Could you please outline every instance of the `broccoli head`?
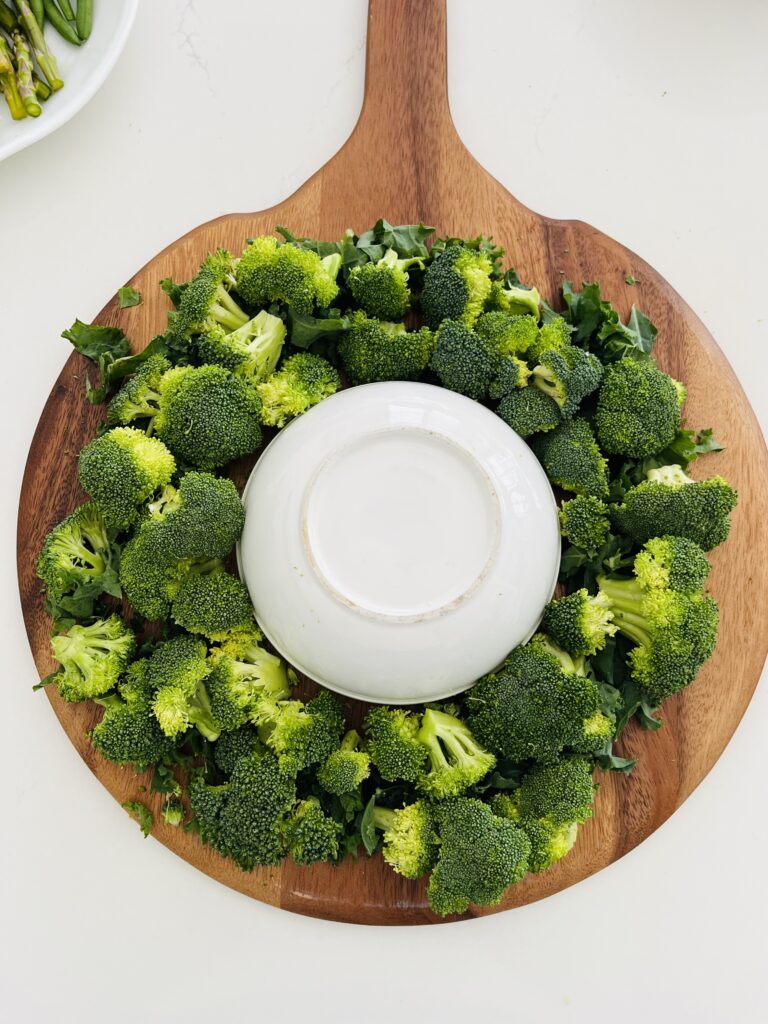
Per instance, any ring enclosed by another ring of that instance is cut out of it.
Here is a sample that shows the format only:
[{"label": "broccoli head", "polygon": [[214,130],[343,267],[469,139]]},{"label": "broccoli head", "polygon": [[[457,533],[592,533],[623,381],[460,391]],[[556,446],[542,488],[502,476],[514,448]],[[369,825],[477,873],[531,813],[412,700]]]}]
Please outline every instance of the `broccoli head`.
[{"label": "broccoli head", "polygon": [[263,310],[237,330],[228,332],[217,325],[197,337],[196,348],[201,363],[219,365],[250,382],[260,382],[274,372],[280,357],[286,337],[286,327],[280,318]]},{"label": "broccoli head", "polygon": [[221,249],[207,256],[198,273],[185,287],[181,294],[177,311],[169,314],[169,334],[187,340],[193,335],[217,325],[229,330],[234,330],[246,323],[249,317],[234,300],[230,294],[234,281],[232,255],[225,250]]},{"label": "broccoli head", "polygon": [[669,535],[687,537],[706,551],[716,547],[726,539],[730,530],[730,514],[737,502],[737,494],[722,477],[716,476],[700,481],[693,481],[677,464],[649,470],[646,480],[626,492],[621,503],[611,507],[611,518],[615,528],[639,544],[657,536]]},{"label": "broccoli head", "polygon": [[103,517],[93,502],[82,505],[49,532],[46,538],[37,562],[37,575],[44,582],[50,596],[56,599],[81,587],[88,586],[98,592],[106,591],[119,596],[112,564],[112,548],[108,529]]},{"label": "broccoli head", "polygon": [[258,752],[263,753],[265,749],[258,738],[257,730],[252,725],[248,724],[230,731],[223,731],[214,747],[214,760],[217,767],[223,774],[230,777],[239,758]]},{"label": "broccoli head", "polygon": [[417,788],[432,798],[440,799],[459,795],[486,776],[496,763],[496,758],[479,744],[466,724],[453,715],[434,708],[428,708],[424,713],[418,739],[428,749],[428,769],[417,781]]},{"label": "broccoli head", "polygon": [[552,349],[540,353],[538,362],[532,372],[532,383],[556,402],[564,417],[570,417],[575,413],[583,399],[598,388],[603,374],[603,368],[596,356],[580,348],[569,346],[559,349]]},{"label": "broccoli head", "polygon": [[608,602],[602,595],[590,596],[586,589],[582,588],[559,599],[554,600],[546,607],[542,620],[542,628],[554,641],[560,647],[573,657],[590,656],[605,646],[606,638],[615,634],[616,628],[612,623],[613,616]]},{"label": "broccoli head", "polygon": [[154,549],[157,555],[178,560],[224,558],[230,553],[241,533],[244,523],[244,510],[235,485],[227,478],[216,477],[208,473],[192,471],[182,477],[177,487],[167,486],[157,500],[148,505],[149,517],[141,529],[149,549]]},{"label": "broccoli head", "polygon": [[105,709],[103,717],[93,730],[90,737],[93,745],[106,759],[121,765],[131,765],[140,772],[172,753],[173,743],[163,732],[153,712],[151,696],[146,681],[147,659],[142,659],[129,665],[126,685],[119,684],[120,694],[110,694],[96,699]]},{"label": "broccoli head", "polygon": [[417,715],[404,709],[379,706],[369,710],[364,725],[371,759],[384,781],[400,781],[416,782],[422,775],[427,759],[427,748],[419,742],[418,735],[421,723]]},{"label": "broccoli head", "polygon": [[480,316],[475,327],[476,332],[493,351],[501,355],[518,356],[525,356],[531,346],[536,342],[539,332],[536,317],[528,315],[512,315],[498,311],[491,311]]},{"label": "broccoli head", "polygon": [[147,669],[148,680],[154,691],[152,709],[163,733],[174,739],[193,725],[207,740],[216,741],[222,729],[214,718],[208,693],[204,681],[208,673],[207,649],[204,643],[191,636],[177,636],[159,645],[151,656]]},{"label": "broccoli head", "polygon": [[529,288],[519,285],[505,285],[501,282],[493,281],[487,300],[487,309],[494,311],[499,311],[512,315],[529,315],[538,320],[540,310],[541,296],[536,288]]},{"label": "broccoli head", "polygon": [[541,357],[545,352],[556,351],[568,351],[571,347],[571,328],[562,317],[554,317],[546,323],[542,324],[538,331],[537,335],[531,342],[526,354],[527,359],[534,364],[538,363]]},{"label": "broccoli head", "polygon": [[532,439],[531,446],[551,482],[565,489],[580,494],[603,498],[608,494],[607,462],[600,451],[589,423],[585,419],[577,417],[563,422],[553,430]]},{"label": "broccoli head", "polygon": [[176,468],[174,457],[162,441],[148,436],[142,431],[129,427],[116,427],[90,442],[80,453],[79,468],[81,484],[94,501],[107,524],[117,529],[127,529],[138,519],[140,506],[159,489],[169,482]]},{"label": "broccoli head", "polygon": [[426,270],[421,298],[421,307],[426,325],[434,330],[445,320],[458,321],[468,327],[472,327],[482,312],[491,290],[492,261],[486,253],[459,245],[449,245],[435,258]]},{"label": "broccoli head", "polygon": [[214,715],[225,730],[235,729],[244,725],[253,715],[257,716],[261,700],[280,701],[290,696],[290,683],[285,664],[279,658],[265,650],[258,644],[262,636],[254,627],[235,634],[212,652],[210,657],[211,673],[207,683]]},{"label": "broccoli head", "polygon": [[681,385],[659,369],[653,360],[639,360],[624,358],[606,368],[604,380],[599,392],[596,415],[597,435],[604,452],[642,458],[658,453],[672,442],[680,423],[680,409],[685,393]]},{"label": "broccoli head", "polygon": [[209,470],[256,451],[261,443],[260,413],[261,403],[256,389],[220,366],[207,365],[199,367],[183,366],[174,368],[164,374],[160,382],[160,400],[159,411],[153,421],[155,431],[179,459],[197,468]]},{"label": "broccoli head", "polygon": [[182,581],[190,572],[210,572],[222,568],[222,563],[217,559],[190,559],[178,560],[160,547],[151,524],[145,522],[123,549],[120,560],[119,576],[123,594],[139,614],[150,620],[165,618]]},{"label": "broccoli head", "polygon": [[338,350],[350,382],[355,385],[388,380],[416,380],[426,368],[434,350],[434,336],[428,327],[408,333],[403,323],[392,323],[370,318],[363,312],[355,311],[349,315],[350,329],[339,339]]},{"label": "broccoli head", "polygon": [[437,375],[443,386],[479,401],[486,397],[491,382],[495,375],[497,361],[485,342],[472,330],[459,321],[447,319],[441,323],[436,335],[436,346],[431,361],[431,368]]},{"label": "broccoli head", "polygon": [[112,399],[107,410],[107,423],[126,426],[138,421],[151,421],[158,411],[160,395],[160,381],[165,372],[171,368],[171,364],[164,356],[154,355],[143,362],[137,371],[120,389]]},{"label": "broccoli head", "polygon": [[354,792],[370,774],[371,762],[370,755],[357,749],[360,742],[360,735],[354,730],[350,730],[343,738],[339,749],[332,752],[317,773],[318,782],[329,793],[340,796]]},{"label": "broccoli head", "polygon": [[710,564],[702,549],[692,541],[684,537],[665,536],[649,539],[635,558],[634,571],[639,582],[647,588],[669,588],[670,590],[688,593],[702,590],[710,572]]},{"label": "broccoli head", "polygon": [[113,689],[134,655],[136,647],[134,633],[116,614],[104,619],[99,619],[88,625],[74,624],[67,632],[52,637],[51,644],[54,656],[61,665],[54,678],[59,694],[67,701],[79,701],[97,698]]},{"label": "broccoli head", "polygon": [[432,869],[437,859],[439,839],[435,827],[434,816],[429,805],[420,800],[399,809],[391,809],[375,806],[373,816],[374,826],[383,831],[383,856],[386,863],[396,872],[410,879],[422,877]]},{"label": "broccoli head", "polygon": [[338,390],[341,384],[337,371],[322,357],[310,353],[302,352],[292,356],[284,362],[279,371],[257,386],[261,402],[261,418],[264,425],[282,427],[289,420],[301,414]]},{"label": "broccoli head", "polygon": [[560,528],[562,536],[575,546],[593,554],[606,542],[610,526],[608,515],[608,506],[601,500],[591,495],[578,495],[573,498],[562,502],[559,511]]},{"label": "broccoli head", "polygon": [[343,711],[338,701],[327,690],[305,704],[297,700],[288,700],[272,702],[262,700],[260,704],[260,715],[262,723],[260,734],[265,742],[278,757],[284,769],[295,773],[314,764],[325,762],[332,752],[338,748],[345,724]]},{"label": "broccoli head", "polygon": [[438,859],[429,880],[427,892],[430,908],[441,916],[464,913],[471,904],[485,906],[498,904],[509,887],[523,878],[528,868],[530,843],[524,832],[510,821],[495,815],[489,806],[477,799],[457,797],[435,804],[433,810],[440,838]]},{"label": "broccoli head", "polygon": [[389,248],[379,260],[355,267],[350,272],[347,285],[357,305],[369,316],[385,321],[399,320],[406,313],[410,306],[410,299],[408,270],[412,265],[424,270],[423,260],[418,257],[400,259],[395,249]]},{"label": "broccoli head", "polygon": [[552,430],[562,421],[562,414],[556,402],[541,390],[531,387],[525,387],[511,392],[503,397],[496,410],[497,414],[517,433],[524,439],[536,433],[541,433]]},{"label": "broccoli head", "polygon": [[224,640],[234,631],[247,628],[253,622],[253,609],[247,589],[238,578],[222,570],[206,573],[190,572],[181,580],[171,605],[171,616],[177,624],[191,633],[201,634],[212,640]]},{"label": "broccoli head", "polygon": [[339,839],[344,829],[336,820],[325,814],[318,800],[312,797],[298,802],[282,823],[282,836],[288,851],[297,864],[307,865],[321,861],[334,860],[339,856]]},{"label": "broccoli head", "polygon": [[310,314],[315,307],[328,307],[338,293],[337,277],[341,264],[341,258],[337,253],[322,259],[315,252],[287,243],[280,243],[273,236],[262,236],[252,240],[237,263],[235,274],[237,291],[248,304],[255,308],[262,308],[274,302],[284,303],[300,314]]}]

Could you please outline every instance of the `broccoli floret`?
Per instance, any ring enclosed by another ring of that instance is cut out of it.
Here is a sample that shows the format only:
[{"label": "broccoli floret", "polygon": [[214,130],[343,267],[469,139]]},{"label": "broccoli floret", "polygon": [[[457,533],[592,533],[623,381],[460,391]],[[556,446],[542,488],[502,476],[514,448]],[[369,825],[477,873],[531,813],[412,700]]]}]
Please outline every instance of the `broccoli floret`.
[{"label": "broccoli floret", "polygon": [[655,536],[671,535],[685,537],[693,541],[706,551],[714,548],[726,539],[730,530],[730,514],[737,502],[737,493],[722,477],[716,476],[700,481],[693,481],[677,464],[648,471],[647,480],[632,488],[625,494],[622,503],[611,507],[611,519],[616,529],[640,545]]},{"label": "broccoli floret", "polygon": [[535,364],[539,361],[543,353],[550,351],[565,351],[571,347],[571,328],[562,317],[556,317],[544,324],[539,329],[536,337],[531,343],[526,354],[529,361]]},{"label": "broccoli floret", "polygon": [[178,625],[190,632],[204,635],[211,640],[225,640],[232,631],[248,628],[253,619],[253,609],[247,589],[238,578],[222,570],[207,573],[190,572],[181,580],[171,606],[171,616]]},{"label": "broccoli floret", "polygon": [[559,513],[561,534],[572,544],[590,553],[595,553],[606,541],[610,526],[608,515],[608,507],[602,500],[590,495],[578,495],[572,499],[561,502]]},{"label": "broccoli floret", "polygon": [[183,822],[185,812],[184,807],[180,799],[174,795],[169,795],[165,800],[162,811],[162,817],[165,824],[172,827],[179,827]]},{"label": "broccoli floret", "polygon": [[248,724],[234,730],[222,732],[214,747],[214,758],[217,768],[227,776],[231,776],[235,766],[240,758],[258,752],[264,752],[264,748],[259,739],[256,729]]},{"label": "broccoli floret", "polygon": [[290,700],[275,702],[262,701],[260,705],[261,719],[263,723],[260,734],[268,746],[277,754],[284,769],[295,773],[311,765],[324,762],[338,746],[345,727],[343,710],[337,700],[328,691],[322,691],[319,695],[305,704],[297,700]]},{"label": "broccoli floret", "polygon": [[151,524],[145,522],[134,537],[125,545],[120,558],[119,576],[123,594],[139,614],[151,620],[167,617],[171,603],[178,590],[182,580],[191,572],[209,572],[221,569],[222,563],[217,559],[190,559],[178,560],[160,547]]},{"label": "broccoli floret", "polygon": [[612,614],[609,603],[601,595],[593,596],[589,595],[586,589],[582,588],[550,603],[545,609],[542,621],[542,629],[563,649],[573,657],[593,655],[604,647],[607,637],[615,634],[616,628],[612,623]]},{"label": "broccoli floret", "polygon": [[410,294],[408,286],[408,269],[414,265],[424,270],[423,260],[418,257],[400,259],[396,251],[390,247],[378,261],[355,267],[350,272],[347,284],[357,305],[371,317],[386,321],[401,319],[410,307]]},{"label": "broccoli floret", "polygon": [[563,421],[559,406],[547,395],[542,391],[531,387],[526,387],[507,394],[502,400],[496,410],[497,414],[524,439],[533,434],[552,430]]},{"label": "broccoli floret", "polygon": [[663,536],[649,540],[634,560],[634,570],[639,582],[646,587],[668,588],[674,591],[688,593],[702,590],[710,572],[710,564],[705,554],[699,546],[687,538],[671,536]]},{"label": "broccoli floret", "polygon": [[482,312],[491,290],[492,261],[486,253],[459,245],[449,245],[430,264],[425,274],[423,290],[421,297],[421,307],[427,326],[434,330],[445,320],[458,321],[468,327],[472,327]]},{"label": "broccoli floret", "polygon": [[136,645],[133,632],[116,614],[106,619],[99,619],[89,625],[74,624],[68,631],[52,638],[51,643],[54,656],[61,666],[54,678],[60,695],[67,701],[82,701],[100,696],[113,689],[135,653]]},{"label": "broccoli floret", "polygon": [[278,864],[283,856],[281,822],[296,801],[295,778],[282,771],[277,759],[270,754],[253,753],[238,760],[233,769],[230,781],[222,786],[210,787],[201,779],[194,780],[189,788],[190,803],[202,839],[223,855],[229,857],[244,871],[251,871],[257,865],[269,866]]},{"label": "broccoli floret", "polygon": [[282,319],[262,310],[253,318],[235,331],[227,332],[220,327],[215,327],[200,335],[196,343],[199,359],[205,364],[217,364],[250,382],[258,382],[264,380],[275,370],[281,354],[286,336],[286,329]]},{"label": "broccoli floret", "polygon": [[718,619],[718,606],[712,598],[699,592],[681,592],[664,585],[650,585],[642,564],[634,579],[598,577],[600,591],[611,605],[615,627],[637,645],[630,651],[628,660],[632,676],[641,689],[648,703],[655,706],[693,681],[701,666],[711,655],[716,642]]},{"label": "broccoli floret", "polygon": [[261,400],[261,420],[266,426],[283,427],[287,421],[299,415],[337,391],[341,385],[337,371],[322,357],[309,353],[297,353],[285,361],[279,371],[256,387]]},{"label": "broccoli floret", "polygon": [[603,368],[596,356],[579,348],[569,346],[558,350],[548,350],[541,353],[537,364],[533,369],[531,383],[541,390],[556,402],[564,417],[570,417],[575,413],[583,399],[598,388],[603,374]]},{"label": "broccoli floret", "polygon": [[299,801],[282,825],[282,835],[288,851],[297,864],[308,865],[317,862],[337,859],[339,851],[339,839],[343,831],[342,827],[336,820],[325,814],[318,800],[313,797]]},{"label": "broccoli floret", "polygon": [[147,537],[147,545],[166,559],[199,559],[224,558],[230,553],[241,533],[244,523],[244,510],[235,485],[227,478],[216,477],[208,473],[192,471],[182,477],[177,488],[169,486],[164,489],[159,498],[148,506],[149,518],[142,527],[142,531]]},{"label": "broccoli floret", "polygon": [[314,252],[288,243],[282,244],[273,236],[262,236],[252,240],[237,263],[235,274],[238,292],[251,307],[260,308],[275,302],[285,303],[297,313],[310,314],[315,306],[328,307],[339,292],[336,278],[341,265],[341,258],[337,253],[322,259]]},{"label": "broccoli floret", "polygon": [[340,748],[332,753],[317,772],[318,783],[328,792],[340,796],[354,792],[370,774],[371,762],[370,755],[357,749],[361,736],[354,730],[349,730],[342,740]]},{"label": "broccoli floret", "polygon": [[487,308],[513,315],[530,315],[538,320],[540,310],[541,296],[536,288],[527,288],[517,285],[510,285],[504,286],[501,282],[493,281],[487,300]]},{"label": "broccoli floret", "polygon": [[365,719],[364,728],[372,761],[385,781],[405,780],[412,783],[421,777],[427,758],[427,749],[417,740],[421,722],[416,714],[403,709],[382,706],[371,708]]},{"label": "broccoli floret", "polygon": [[79,454],[80,483],[96,504],[107,524],[118,529],[127,529],[137,520],[140,506],[159,489],[169,482],[176,468],[174,457],[162,441],[148,436],[142,431],[129,427],[116,427],[90,442]]},{"label": "broccoli floret", "polygon": [[607,497],[608,491],[607,462],[600,452],[589,424],[585,419],[577,417],[563,422],[552,431],[532,439],[531,446],[551,482],[567,490],[600,498]]},{"label": "broccoli floret", "polygon": [[212,713],[209,697],[204,682],[208,672],[207,649],[204,643],[195,637],[181,635],[159,645],[150,658],[147,667],[147,679],[154,692],[152,708],[164,735],[174,738],[185,732],[191,726],[195,726],[206,739],[217,740],[221,730]]},{"label": "broccoli floret", "polygon": [[485,342],[473,331],[462,323],[455,320],[444,320],[436,333],[436,347],[431,360],[431,367],[439,378],[443,386],[479,401],[486,397],[491,381],[495,375],[496,361]]},{"label": "broccoli floret", "polygon": [[524,832],[511,822],[495,815],[487,805],[476,799],[458,797],[441,802],[433,807],[440,837],[438,861],[430,877],[427,892],[430,908],[441,916],[464,913],[472,903],[483,906],[498,904],[509,887],[524,877],[528,867],[530,844]]},{"label": "broccoli floret", "polygon": [[604,380],[599,392],[595,419],[598,438],[604,452],[642,458],[659,452],[672,442],[680,423],[680,407],[685,396],[683,387],[657,367],[654,361],[624,358],[606,368]]},{"label": "broccoli floret", "polygon": [[160,395],[159,393],[160,381],[164,373],[171,368],[171,364],[164,356],[156,355],[146,360],[132,377],[124,384],[111,401],[107,410],[107,422],[111,424],[128,425],[137,420],[151,420],[157,413]]},{"label": "broccoli floret", "polygon": [[349,315],[350,328],[338,341],[338,351],[350,381],[354,385],[390,380],[416,380],[427,366],[434,350],[434,334],[427,328],[407,333],[404,324],[386,322],[370,318],[360,311],[355,311]]},{"label": "broccoli floret", "polygon": [[474,330],[497,354],[516,356],[525,356],[531,346],[535,343],[539,333],[536,318],[528,315],[511,315],[497,311],[483,314],[478,320]]},{"label": "broccoli floret", "polygon": [[91,733],[91,743],[107,759],[118,764],[131,764],[138,773],[172,753],[173,743],[162,731],[152,709],[151,698],[146,681],[147,659],[142,659],[129,666],[129,677],[127,686],[120,684],[120,695],[111,694],[95,700],[105,708],[104,716]]},{"label": "broccoli floret", "polygon": [[383,859],[394,871],[410,879],[422,877],[433,868],[437,858],[439,838],[436,831],[433,814],[428,804],[420,800],[405,807],[395,810],[376,806],[373,815],[374,826],[383,831]]},{"label": "broccoli floret", "polygon": [[466,724],[455,716],[433,708],[428,708],[423,716],[418,738],[428,751],[428,771],[418,779],[417,786],[422,792],[436,799],[457,796],[482,779],[496,765],[496,758],[479,744]]},{"label": "broccoli floret", "polygon": [[261,403],[256,389],[219,366],[208,365],[199,367],[184,366],[171,369],[161,377],[159,410],[153,421],[155,432],[181,460],[200,469],[212,469],[254,452],[261,445],[260,411]]},{"label": "broccoli floret", "polygon": [[214,714],[225,730],[235,729],[245,724],[257,711],[261,700],[280,701],[290,696],[290,683],[285,665],[280,659],[259,646],[260,634],[254,627],[227,640],[217,649],[212,652],[210,659],[212,670],[207,684]]},{"label": "broccoli floret", "polygon": [[529,760],[552,761],[564,748],[596,749],[611,735],[612,722],[601,712],[599,692],[596,683],[583,674],[583,665],[558,649],[541,634],[537,634],[529,643],[514,650],[501,668],[478,681],[467,696],[468,724],[480,742],[496,753],[513,761]]},{"label": "broccoli floret", "polygon": [[47,536],[37,562],[37,575],[44,583],[51,597],[57,599],[84,586],[91,587],[95,596],[105,591],[119,597],[119,590],[112,564],[112,547],[107,526],[96,505],[92,502],[82,505],[54,528]]},{"label": "broccoli floret", "polygon": [[198,273],[185,287],[181,294],[178,310],[169,314],[169,334],[188,339],[193,335],[217,325],[233,331],[248,321],[248,316],[238,305],[229,293],[234,284],[232,255],[225,250],[221,249],[207,256]]}]

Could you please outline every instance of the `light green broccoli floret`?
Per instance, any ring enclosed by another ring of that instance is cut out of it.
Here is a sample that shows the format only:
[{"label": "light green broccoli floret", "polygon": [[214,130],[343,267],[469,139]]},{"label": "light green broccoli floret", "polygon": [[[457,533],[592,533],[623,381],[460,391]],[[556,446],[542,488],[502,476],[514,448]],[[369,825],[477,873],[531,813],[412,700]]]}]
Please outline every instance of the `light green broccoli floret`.
[{"label": "light green broccoli floret", "polygon": [[279,371],[257,386],[261,402],[261,420],[266,426],[281,427],[289,420],[301,414],[338,390],[341,383],[337,372],[325,359],[310,353],[298,353],[285,361]]},{"label": "light green broccoli floret", "polygon": [[248,316],[229,294],[234,284],[232,254],[221,248],[214,253],[207,256],[198,273],[181,291],[178,310],[169,314],[169,335],[188,340],[193,335],[218,325],[228,330],[235,330],[248,321]]},{"label": "light green broccoli floret", "polygon": [[572,544],[594,554],[605,542],[609,532],[608,506],[602,500],[590,495],[578,495],[573,498],[562,502],[559,512],[561,534]]},{"label": "light green broccoli floret", "polygon": [[482,747],[466,724],[453,715],[434,708],[429,708],[424,712],[418,739],[427,749],[428,757],[427,770],[417,781],[417,789],[436,799],[457,796],[486,776],[496,763],[496,757]]},{"label": "light green broccoli floret", "polygon": [[311,797],[298,802],[291,812],[283,821],[281,827],[282,834],[287,850],[296,863],[307,865],[321,861],[334,860],[339,856],[339,840],[343,832],[343,826],[333,818],[325,814],[317,798]]},{"label": "light green broccoli floret", "polygon": [[504,284],[498,281],[494,281],[487,299],[487,306],[489,310],[500,311],[513,315],[530,315],[537,320],[540,312],[541,296],[536,288],[527,288],[520,285]]},{"label": "light green broccoli floret", "polygon": [[45,584],[50,596],[56,599],[85,585],[110,592],[117,596],[112,559],[112,549],[108,528],[95,503],[90,502],[82,505],[49,532],[37,561],[37,575]]},{"label": "light green broccoli floret", "polygon": [[399,809],[391,809],[375,806],[373,814],[374,826],[383,831],[383,847],[382,852],[385,862],[396,872],[407,878],[420,878],[431,870],[437,859],[439,839],[435,828],[434,817],[429,804],[420,800]]},{"label": "light green broccoli floret", "polygon": [[229,332],[217,326],[200,335],[196,344],[198,354],[202,363],[219,365],[250,382],[258,382],[267,378],[275,369],[281,355],[286,336],[286,327],[280,318],[263,310],[237,330]]},{"label": "light green broccoli floret", "polygon": [[67,631],[50,639],[53,655],[61,666],[54,678],[59,693],[66,701],[79,701],[96,698],[113,689],[134,655],[136,647],[134,633],[116,614],[104,619],[98,619],[89,625],[74,624]]},{"label": "light green broccoli floret", "polygon": [[474,330],[496,353],[515,356],[525,356],[531,346],[535,343],[539,333],[536,317],[528,315],[512,315],[498,311],[484,313],[478,320]]},{"label": "light green broccoli floret", "polygon": [[371,760],[369,753],[359,750],[360,736],[355,730],[350,730],[343,738],[339,749],[331,753],[326,761],[318,770],[317,777],[320,784],[327,792],[340,796],[354,792],[370,774]]},{"label": "light green broccoli floret", "polygon": [[215,716],[225,730],[238,729],[253,717],[258,718],[259,706],[264,699],[271,702],[286,699],[290,694],[290,680],[285,664],[277,657],[260,646],[261,634],[254,626],[241,631],[236,631],[218,647],[213,650],[210,657],[211,674],[208,680],[208,687]]},{"label": "light green broccoli floret", "polygon": [[371,317],[386,321],[398,320],[406,313],[410,306],[410,298],[408,269],[413,266],[424,269],[424,261],[418,257],[401,259],[395,250],[390,247],[379,260],[355,267],[350,272],[347,284],[357,305]]},{"label": "light green broccoli floret", "polygon": [[337,253],[322,259],[314,252],[288,243],[280,243],[273,236],[260,236],[250,242],[236,266],[235,275],[238,292],[249,305],[255,308],[263,308],[274,302],[280,302],[289,306],[297,313],[310,314],[315,307],[328,307],[339,292],[336,278],[341,266],[341,257]]},{"label": "light green broccoli floret", "polygon": [[586,589],[582,588],[574,592],[551,602],[545,609],[541,628],[562,648],[574,657],[591,656],[604,647],[607,637],[615,634],[616,628],[612,623],[613,616],[608,601],[600,595],[590,596]]},{"label": "light green broccoli floret", "polygon": [[112,399],[107,410],[107,421],[111,424],[129,425],[137,420],[152,419],[158,410],[160,380],[165,372],[171,368],[171,363],[163,356],[157,355],[151,357],[141,364],[138,370],[120,389]]}]

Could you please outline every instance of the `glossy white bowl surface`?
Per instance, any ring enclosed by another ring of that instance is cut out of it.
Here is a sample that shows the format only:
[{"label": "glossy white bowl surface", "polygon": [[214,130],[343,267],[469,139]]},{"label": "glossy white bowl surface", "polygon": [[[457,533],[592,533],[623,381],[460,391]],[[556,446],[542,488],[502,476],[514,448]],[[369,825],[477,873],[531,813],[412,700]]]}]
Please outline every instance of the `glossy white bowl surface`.
[{"label": "glossy white bowl surface", "polygon": [[28,117],[20,121],[12,121],[4,99],[0,96],[0,161],[51,133],[68,121],[94,96],[115,64],[126,43],[138,9],[138,0],[95,0],[92,34],[81,47],[74,46],[62,39],[49,23],[45,26],[45,37],[57,60],[64,87],[53,95],[43,105],[43,113],[37,118]]},{"label": "glossy white bowl surface", "polygon": [[556,507],[548,479],[525,443],[493,412],[461,395],[425,384],[390,382],[348,389],[324,401],[281,431],[267,448],[254,469],[245,492],[246,524],[238,549],[239,569],[252,597],[259,624],[270,641],[296,668],[328,687],[346,695],[373,702],[414,703],[440,699],[465,689],[532,634],[554,589],[561,555]]}]

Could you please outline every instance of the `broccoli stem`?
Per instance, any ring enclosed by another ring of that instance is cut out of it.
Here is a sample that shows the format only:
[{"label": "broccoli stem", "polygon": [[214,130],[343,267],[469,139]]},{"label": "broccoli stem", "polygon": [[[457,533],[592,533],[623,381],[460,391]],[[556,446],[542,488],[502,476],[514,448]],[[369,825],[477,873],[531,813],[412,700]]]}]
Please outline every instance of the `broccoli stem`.
[{"label": "broccoli stem", "polygon": [[360,740],[360,735],[356,730],[352,729],[347,732],[343,738],[340,746],[340,750],[345,751],[354,751],[357,747]]},{"label": "broccoli stem", "polygon": [[373,813],[373,823],[376,828],[382,831],[389,831],[394,826],[395,814],[394,810],[375,806]]},{"label": "broccoli stem", "polygon": [[216,298],[212,310],[217,319],[224,326],[234,330],[248,322],[248,317],[232,298],[227,290],[223,285],[219,285],[216,292]]},{"label": "broccoli stem", "polygon": [[610,601],[614,617],[613,622],[621,632],[636,643],[645,646],[650,645],[650,636],[647,626],[647,619],[643,613],[644,592],[636,580],[620,580],[598,577],[598,583],[601,592],[607,596]]},{"label": "broccoli stem", "polygon": [[15,54],[19,92],[27,114],[33,117],[39,116],[42,110],[36,94],[33,78],[33,68],[31,55],[27,41],[20,31],[15,31],[12,36],[12,40]]}]

